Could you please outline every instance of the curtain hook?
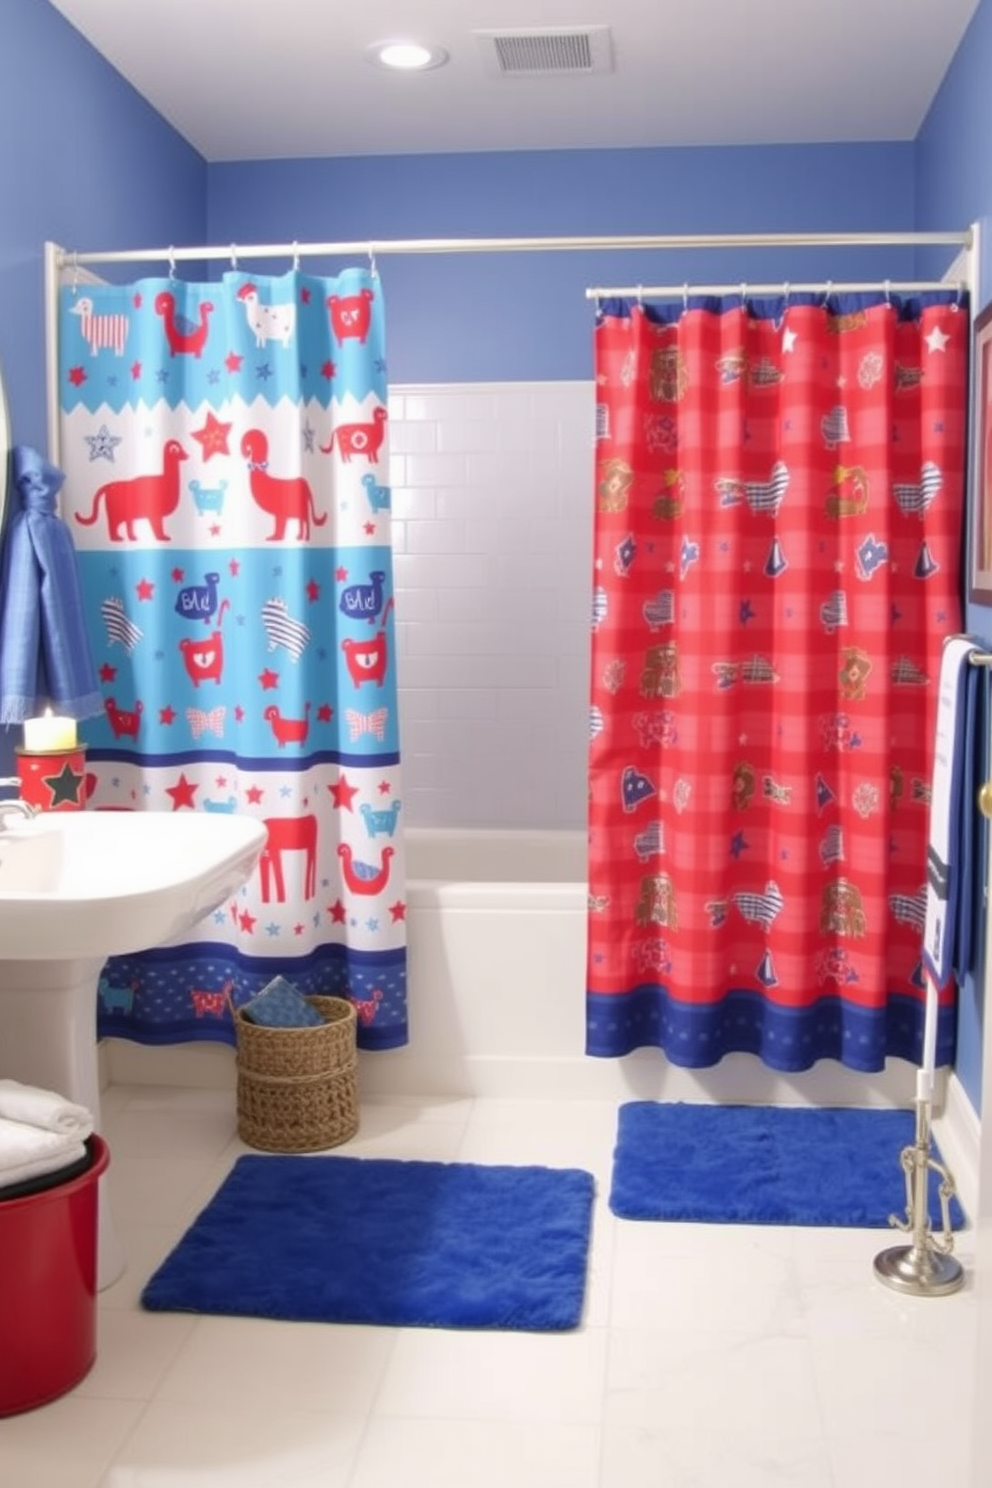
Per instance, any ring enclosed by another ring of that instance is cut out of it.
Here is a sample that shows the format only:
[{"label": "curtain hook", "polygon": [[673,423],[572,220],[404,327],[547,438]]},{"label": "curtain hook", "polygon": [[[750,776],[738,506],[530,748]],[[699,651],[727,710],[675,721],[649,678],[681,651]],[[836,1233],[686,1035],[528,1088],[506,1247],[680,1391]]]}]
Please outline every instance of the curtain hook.
[{"label": "curtain hook", "polygon": [[374,248],[374,244],[370,242],[368,246],[369,267],[372,278],[378,278],[378,274]]},{"label": "curtain hook", "polygon": [[238,262],[237,248],[235,243],[232,243],[230,247],[230,260],[232,270],[237,270]]},{"label": "curtain hook", "polygon": [[783,296],[785,303],[785,308],[788,310],[791,291],[791,286],[789,281],[785,281],[783,285]]},{"label": "curtain hook", "polygon": [[823,308],[827,311],[829,308],[829,301],[833,291],[833,281],[828,279],[825,284]]},{"label": "curtain hook", "polygon": [[891,281],[887,278],[884,282],[884,293],[886,306],[891,307],[891,302],[890,294],[891,290]]},{"label": "curtain hook", "polygon": [[640,283],[637,287],[636,298],[636,302],[639,309],[643,309],[643,285]]},{"label": "curtain hook", "polygon": [[686,281],[683,286],[683,313],[687,313],[689,306],[689,291],[688,282]]},{"label": "curtain hook", "polygon": [[747,292],[747,286],[746,281],[742,281],[740,285],[740,290],[741,306],[742,310],[746,310]]},{"label": "curtain hook", "polygon": [[77,293],[79,272],[78,259],[78,250],[73,250],[73,268],[72,291],[73,295]]},{"label": "curtain hook", "polygon": [[170,280],[175,280],[176,274],[176,262],[174,246],[170,245],[168,253],[169,276]]},{"label": "curtain hook", "polygon": [[297,240],[293,240],[292,249],[293,247],[293,271],[298,273],[300,266],[300,260],[299,245]]}]

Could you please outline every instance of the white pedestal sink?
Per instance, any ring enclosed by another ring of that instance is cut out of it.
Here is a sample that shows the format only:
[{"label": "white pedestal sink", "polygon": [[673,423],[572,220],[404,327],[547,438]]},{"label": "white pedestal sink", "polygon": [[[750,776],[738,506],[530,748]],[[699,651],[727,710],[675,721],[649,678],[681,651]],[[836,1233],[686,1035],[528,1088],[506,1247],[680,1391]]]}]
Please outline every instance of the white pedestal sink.
[{"label": "white pedestal sink", "polygon": [[[147,949],[178,939],[240,889],[252,872],[267,839],[263,823],[245,817],[189,812],[83,812],[41,814],[30,821],[6,817],[0,831],[0,1075],[54,1091],[89,1108],[100,1128],[100,1101],[96,1035],[97,979],[108,956]],[[98,1285],[105,1288],[120,1276],[125,1264],[108,1199],[111,1171],[100,1180]]]}]

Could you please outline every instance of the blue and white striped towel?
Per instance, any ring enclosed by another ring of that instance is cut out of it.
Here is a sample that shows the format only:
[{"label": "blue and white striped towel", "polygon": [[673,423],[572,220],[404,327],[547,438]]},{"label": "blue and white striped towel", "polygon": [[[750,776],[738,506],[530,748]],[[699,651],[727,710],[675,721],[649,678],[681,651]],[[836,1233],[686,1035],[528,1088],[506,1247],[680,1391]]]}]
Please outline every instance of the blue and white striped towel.
[{"label": "blue and white striped towel", "polygon": [[945,641],[941,659],[930,811],[930,827],[927,860],[927,896],[923,951],[924,965],[937,989],[945,985],[958,959],[959,901],[962,889],[962,857],[970,854],[974,805],[972,795],[963,797],[968,758],[974,742],[968,735],[969,697],[977,681],[969,658],[979,648],[966,636],[951,636]]}]

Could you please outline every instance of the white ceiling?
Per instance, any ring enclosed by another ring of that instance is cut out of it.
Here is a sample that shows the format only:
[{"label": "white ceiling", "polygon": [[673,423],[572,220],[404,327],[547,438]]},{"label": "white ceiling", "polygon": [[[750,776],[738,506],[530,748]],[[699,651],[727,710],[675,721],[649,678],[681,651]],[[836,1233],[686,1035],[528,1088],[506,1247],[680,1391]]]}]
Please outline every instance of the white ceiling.
[{"label": "white ceiling", "polygon": [[[909,140],[915,137],[979,0],[50,0],[54,5],[208,161],[458,151]],[[476,30],[553,27],[569,32],[593,24],[610,27],[614,68],[608,75],[492,76]],[[451,54],[447,67],[416,75],[387,74],[365,60],[365,47],[378,40],[410,37],[441,45]]]}]

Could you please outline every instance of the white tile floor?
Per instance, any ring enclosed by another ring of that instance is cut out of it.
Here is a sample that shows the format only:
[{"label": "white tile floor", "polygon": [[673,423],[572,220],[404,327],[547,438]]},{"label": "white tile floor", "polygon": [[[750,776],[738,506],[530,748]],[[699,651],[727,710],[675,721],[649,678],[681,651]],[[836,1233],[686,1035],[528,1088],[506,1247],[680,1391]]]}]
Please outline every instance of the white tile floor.
[{"label": "white tile floor", "polygon": [[72,1392],[45,1408],[0,1420],[0,1483],[6,1488],[772,1488],[928,1488],[934,1483],[980,1488],[992,1483],[992,1446],[986,1421],[992,1405],[992,1341],[985,1266],[973,1231],[958,1242],[968,1281],[962,1293],[944,1299],[904,1299],[873,1280],[872,1257],[893,1240],[886,1232],[637,1224],[614,1220],[607,1205],[616,1106],[605,1102],[425,1101],[363,1102],[360,1135],[340,1151],[355,1155],[584,1166],[596,1175],[598,1191],[585,1320],[573,1334],[542,1335],[323,1326],[143,1313],[139,1290],[241,1152],[230,1092],[113,1086],[106,1094],[103,1127],[112,1151],[113,1208],[130,1262],[125,1276],[99,1298],[97,1363]]}]

